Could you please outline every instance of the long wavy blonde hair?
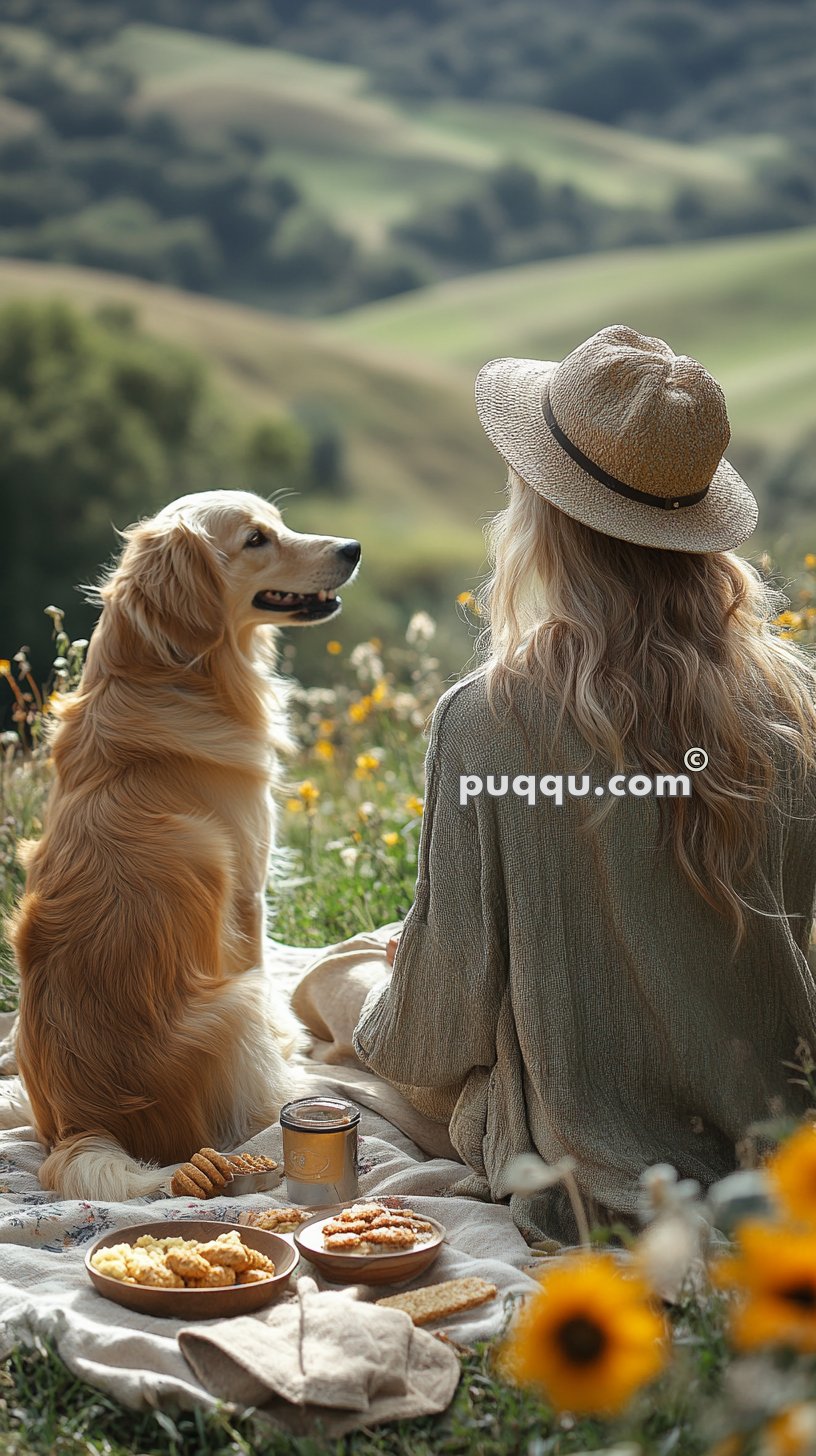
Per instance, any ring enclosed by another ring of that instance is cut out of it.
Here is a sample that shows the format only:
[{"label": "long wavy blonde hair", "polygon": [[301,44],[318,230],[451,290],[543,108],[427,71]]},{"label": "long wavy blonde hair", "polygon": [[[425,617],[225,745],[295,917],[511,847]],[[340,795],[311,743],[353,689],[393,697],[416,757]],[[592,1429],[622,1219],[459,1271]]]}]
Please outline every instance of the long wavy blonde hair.
[{"label": "long wavy blonde hair", "polygon": [[[677,774],[688,747],[704,747],[710,757],[706,770],[696,775],[692,796],[659,801],[666,833],[683,874],[707,903],[735,924],[735,947],[745,935],[744,879],[758,855],[783,763],[789,789],[798,778],[816,773],[816,670],[807,654],[780,636],[772,621],[785,601],[748,562],[729,552],[700,554],[650,549],[595,532],[554,507],[510,470],[508,505],[487,526],[491,573],[478,595],[486,628],[479,642],[491,704],[512,707],[519,678],[536,683],[547,701],[558,705],[557,734],[569,717],[588,746],[619,772],[631,767],[645,773]],[[592,825],[614,810],[609,798],[590,821]]]}]

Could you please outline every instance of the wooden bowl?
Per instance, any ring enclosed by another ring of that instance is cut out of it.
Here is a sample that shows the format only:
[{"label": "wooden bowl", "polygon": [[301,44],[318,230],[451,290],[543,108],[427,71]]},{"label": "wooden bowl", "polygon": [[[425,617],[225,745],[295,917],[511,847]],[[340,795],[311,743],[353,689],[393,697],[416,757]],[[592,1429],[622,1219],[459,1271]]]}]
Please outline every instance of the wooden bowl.
[{"label": "wooden bowl", "polygon": [[[298,1255],[291,1241],[282,1235],[248,1226],[209,1220],[192,1219],[145,1223],[108,1232],[95,1241],[85,1255],[85,1265],[92,1282],[101,1295],[125,1307],[144,1314],[183,1320],[208,1319],[249,1313],[267,1305],[285,1289],[298,1261]],[[91,1262],[93,1255],[101,1249],[121,1243],[133,1244],[141,1235],[149,1234],[156,1238],[177,1236],[207,1242],[233,1229],[239,1232],[244,1243],[269,1257],[276,1266],[276,1275],[264,1282],[209,1289],[172,1289],[128,1284],[95,1270]]]},{"label": "wooden bowl", "polygon": [[322,1226],[336,1216],[342,1205],[338,1205],[331,1213],[322,1212],[298,1227],[293,1234],[295,1244],[300,1254],[317,1268],[326,1279],[340,1284],[357,1283],[369,1285],[393,1284],[409,1281],[425,1271],[437,1258],[446,1236],[446,1231],[442,1224],[426,1215],[422,1215],[433,1227],[433,1233],[428,1239],[412,1248],[376,1254],[329,1250],[323,1246]]}]

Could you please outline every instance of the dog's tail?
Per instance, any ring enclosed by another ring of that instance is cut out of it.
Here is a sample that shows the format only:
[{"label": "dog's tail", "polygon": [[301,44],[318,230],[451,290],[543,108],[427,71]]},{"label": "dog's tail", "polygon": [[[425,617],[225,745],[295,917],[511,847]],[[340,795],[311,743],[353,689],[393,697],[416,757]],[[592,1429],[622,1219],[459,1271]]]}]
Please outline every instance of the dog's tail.
[{"label": "dog's tail", "polygon": [[67,1139],[57,1144],[40,1167],[39,1177],[42,1188],[54,1190],[64,1199],[112,1202],[121,1202],[158,1193],[168,1182],[176,1168],[172,1167],[161,1168],[142,1163],[131,1157],[115,1139],[106,1133],[101,1132]]}]

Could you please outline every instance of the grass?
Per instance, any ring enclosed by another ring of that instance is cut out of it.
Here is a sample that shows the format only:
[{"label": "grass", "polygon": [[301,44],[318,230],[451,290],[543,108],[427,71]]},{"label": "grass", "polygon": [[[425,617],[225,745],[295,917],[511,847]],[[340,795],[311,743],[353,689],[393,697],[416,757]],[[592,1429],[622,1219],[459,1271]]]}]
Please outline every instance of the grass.
[{"label": "grass", "polygon": [[140,113],[160,108],[200,134],[223,135],[230,127],[250,125],[270,143],[269,164],[292,175],[347,228],[368,242],[379,241],[390,224],[416,210],[426,201],[472,185],[479,173],[511,156],[534,168],[545,180],[570,180],[603,201],[660,208],[680,183],[698,183],[737,193],[749,187],[756,159],[779,152],[782,142],[762,136],[697,147],[641,136],[561,113],[502,105],[451,101],[406,105],[372,92],[366,73],[357,67],[320,61],[264,47],[250,46],[164,27],[137,24],[125,27],[102,53],[127,65],[141,80],[133,105]]},{"label": "grass", "polygon": [[[226,1413],[129,1411],[72,1375],[49,1345],[39,1342],[30,1348],[18,1348],[0,1368],[0,1456],[122,1456],[135,1452],[151,1456],[281,1456],[443,1456],[535,1456],[546,1437],[545,1456],[600,1449],[605,1438],[597,1422],[562,1423],[540,1400],[496,1379],[490,1367],[491,1350],[483,1345],[463,1357],[461,1382],[451,1407],[442,1417],[413,1420],[378,1428],[336,1442],[274,1434],[255,1418],[233,1419]],[[697,1453],[702,1447],[684,1442],[674,1448],[679,1453]]]}]

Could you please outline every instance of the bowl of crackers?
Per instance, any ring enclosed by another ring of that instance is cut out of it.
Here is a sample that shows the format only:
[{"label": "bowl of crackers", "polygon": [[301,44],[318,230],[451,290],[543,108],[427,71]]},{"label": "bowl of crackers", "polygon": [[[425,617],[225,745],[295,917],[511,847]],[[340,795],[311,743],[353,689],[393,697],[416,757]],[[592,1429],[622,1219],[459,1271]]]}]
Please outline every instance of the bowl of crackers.
[{"label": "bowl of crackers", "polygon": [[105,1233],[86,1252],[85,1266],[99,1294],[139,1313],[188,1320],[249,1313],[270,1303],[286,1287],[299,1259],[291,1241],[276,1233],[256,1227],[194,1219],[147,1223]]},{"label": "bowl of crackers", "polygon": [[299,1252],[329,1280],[338,1283],[358,1283],[374,1285],[404,1282],[415,1278],[434,1262],[446,1237],[446,1230],[438,1221],[414,1212],[411,1208],[394,1207],[372,1200],[337,1208],[329,1213],[323,1212],[303,1223],[294,1231],[294,1241]]}]

